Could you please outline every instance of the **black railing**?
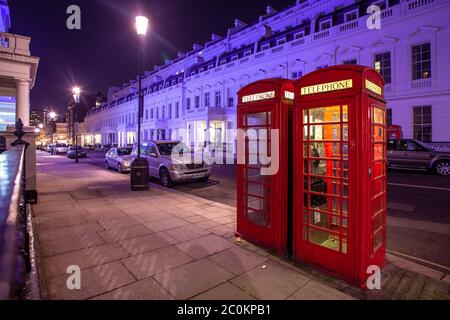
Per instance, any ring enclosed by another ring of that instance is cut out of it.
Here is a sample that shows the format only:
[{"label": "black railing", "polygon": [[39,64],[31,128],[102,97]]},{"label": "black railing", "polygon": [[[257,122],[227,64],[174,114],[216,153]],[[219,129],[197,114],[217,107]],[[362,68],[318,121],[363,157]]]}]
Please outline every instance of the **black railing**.
[{"label": "black railing", "polygon": [[25,145],[16,145],[0,155],[0,300],[13,299],[23,299],[25,294],[25,287],[26,275],[31,269],[28,262],[28,236],[26,224],[25,174]]}]

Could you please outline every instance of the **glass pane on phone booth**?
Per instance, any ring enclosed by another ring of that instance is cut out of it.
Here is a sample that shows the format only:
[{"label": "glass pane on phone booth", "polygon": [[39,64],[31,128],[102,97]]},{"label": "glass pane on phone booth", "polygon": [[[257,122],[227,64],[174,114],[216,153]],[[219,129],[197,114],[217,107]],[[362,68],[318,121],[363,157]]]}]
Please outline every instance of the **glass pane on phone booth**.
[{"label": "glass pane on phone booth", "polygon": [[269,165],[271,142],[270,130],[271,126],[271,112],[260,112],[256,113],[243,114],[243,128],[246,132],[245,149],[244,180],[244,207],[245,217],[247,221],[256,225],[267,227],[270,225],[270,195],[271,181],[270,176],[261,175],[261,169]]},{"label": "glass pane on phone booth", "polygon": [[306,241],[343,254],[347,254],[347,240],[348,214],[347,210],[348,194],[348,105],[343,105],[306,109],[303,114],[304,150],[305,165],[304,174],[304,210],[310,214],[305,215],[303,220],[305,227],[303,236]]},{"label": "glass pane on phone booth", "polygon": [[372,115],[372,121],[371,125],[372,129],[372,139],[373,147],[371,172],[372,196],[372,253],[375,253],[383,244],[385,240],[384,220],[386,213],[386,185],[387,181],[386,170],[386,133],[387,129],[386,124],[386,113],[385,109],[374,105],[371,106]]}]

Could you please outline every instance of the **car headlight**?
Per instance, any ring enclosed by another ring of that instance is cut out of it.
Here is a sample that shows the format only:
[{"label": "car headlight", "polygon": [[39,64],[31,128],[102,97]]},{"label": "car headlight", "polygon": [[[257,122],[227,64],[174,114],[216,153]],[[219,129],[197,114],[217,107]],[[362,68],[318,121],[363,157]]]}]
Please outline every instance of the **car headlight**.
[{"label": "car headlight", "polygon": [[126,160],[124,162],[123,160],[123,165],[127,167],[131,166],[130,165],[130,161]]},{"label": "car headlight", "polygon": [[183,164],[173,164],[172,166],[172,170],[175,171],[181,171],[186,170],[186,166]]}]

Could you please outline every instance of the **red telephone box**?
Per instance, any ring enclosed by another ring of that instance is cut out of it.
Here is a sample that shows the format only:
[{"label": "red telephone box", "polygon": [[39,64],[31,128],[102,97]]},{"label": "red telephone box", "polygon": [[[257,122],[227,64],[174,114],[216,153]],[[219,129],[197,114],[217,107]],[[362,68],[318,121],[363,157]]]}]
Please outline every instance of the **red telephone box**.
[{"label": "red telephone box", "polygon": [[402,127],[398,125],[391,125],[387,127],[387,139],[403,139],[403,134]]},{"label": "red telephone box", "polygon": [[[288,176],[291,172],[291,151],[293,96],[293,84],[290,80],[278,79],[268,79],[253,83],[241,89],[238,94],[239,99],[237,119],[238,135],[237,198],[237,235],[251,242],[265,246],[281,254],[287,253],[288,247],[288,216],[292,207],[289,195],[291,188],[288,182]],[[270,163],[264,158],[265,154],[270,158]]]},{"label": "red telephone box", "polygon": [[367,267],[371,265],[384,267],[386,242],[386,105],[383,97],[384,83],[379,73],[370,68],[361,66],[336,66],[317,71],[307,75],[295,82],[294,133],[294,216],[293,220],[294,236],[293,254],[296,259],[312,263],[339,275],[349,281],[364,286],[368,276]]}]

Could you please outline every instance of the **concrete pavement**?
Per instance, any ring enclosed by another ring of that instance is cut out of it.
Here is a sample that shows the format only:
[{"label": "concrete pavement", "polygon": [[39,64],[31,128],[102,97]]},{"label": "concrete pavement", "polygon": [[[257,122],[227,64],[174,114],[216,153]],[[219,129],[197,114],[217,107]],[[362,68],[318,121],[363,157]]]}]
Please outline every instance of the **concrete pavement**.
[{"label": "concrete pavement", "polygon": [[[154,185],[147,192],[132,192],[129,188],[129,176],[100,169],[88,164],[81,163],[76,166],[73,161],[40,153],[37,157],[39,204],[32,207],[37,231],[41,273],[43,287],[48,299],[212,299],[217,300],[240,299],[246,300],[261,299],[449,299],[450,284],[416,272],[390,262],[383,273],[382,290],[363,291],[302,264],[296,264],[273,255],[245,241],[236,241],[234,236],[236,216],[234,207]],[[81,268],[81,290],[69,290],[67,286],[67,269],[74,266]]]}]

